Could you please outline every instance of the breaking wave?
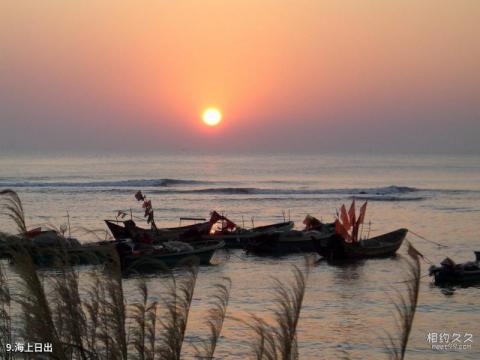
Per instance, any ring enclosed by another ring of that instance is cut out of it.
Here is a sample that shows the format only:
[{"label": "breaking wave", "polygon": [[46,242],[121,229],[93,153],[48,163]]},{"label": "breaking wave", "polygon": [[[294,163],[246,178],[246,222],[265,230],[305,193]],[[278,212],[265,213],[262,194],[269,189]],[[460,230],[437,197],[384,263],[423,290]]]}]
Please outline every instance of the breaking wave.
[{"label": "breaking wave", "polygon": [[[158,179],[138,179],[76,182],[62,181],[41,181],[32,179],[19,181],[15,181],[4,179],[0,180],[0,188],[23,188],[35,191],[55,192],[56,191],[129,193],[140,189],[150,194],[166,194],[170,195],[181,194],[248,196],[252,198],[276,199],[297,198],[303,198],[310,196],[345,199],[346,198],[355,198],[360,200],[379,201],[420,201],[437,194],[454,194],[478,192],[474,190],[434,189],[421,189],[413,187],[392,185],[383,187],[361,188],[335,188],[325,189],[300,187],[294,182],[282,182],[277,188],[275,180],[271,182],[263,181],[258,182],[212,181],[206,181],[182,179],[162,178]],[[256,184],[260,187],[248,186],[240,186],[242,185]]]},{"label": "breaking wave", "polygon": [[106,181],[75,182],[46,182],[30,181],[8,182],[0,181],[0,187],[25,188],[25,187],[32,188],[42,188],[46,187],[51,188],[76,188],[109,187],[117,188],[128,187],[140,188],[153,187],[161,187],[193,185],[201,185],[214,184],[214,182],[190,180],[174,179],[164,178],[166,179],[134,179],[128,180]]},{"label": "breaking wave", "polygon": [[362,195],[383,196],[387,195],[404,194],[419,191],[417,188],[390,186],[389,187],[371,188],[354,188],[350,189],[346,188],[342,189],[290,189],[263,188],[247,187],[214,187],[198,189],[176,189],[171,191],[155,190],[153,192],[158,193],[162,193],[166,192],[170,193],[203,194],[223,194],[232,195],[239,194],[262,195],[297,195],[295,194],[304,195],[359,195],[359,197]]}]

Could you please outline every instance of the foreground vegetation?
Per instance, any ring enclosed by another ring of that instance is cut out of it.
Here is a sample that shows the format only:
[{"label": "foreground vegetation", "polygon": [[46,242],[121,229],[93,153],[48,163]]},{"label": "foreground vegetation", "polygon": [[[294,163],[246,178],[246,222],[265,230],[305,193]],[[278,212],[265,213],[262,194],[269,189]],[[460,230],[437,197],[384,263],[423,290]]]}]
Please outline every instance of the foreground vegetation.
[{"label": "foreground vegetation", "polygon": [[[38,269],[29,253],[20,249],[14,253],[15,272],[19,279],[13,294],[5,269],[0,268],[0,359],[16,358],[7,346],[21,339],[25,342],[52,343],[52,352],[49,356],[56,359],[108,359],[177,360],[185,358],[184,351],[185,336],[198,273],[198,266],[193,262],[186,265],[181,274],[170,273],[165,278],[166,290],[160,301],[150,295],[146,279],[139,275],[137,286],[139,297],[133,302],[126,298],[119,258],[113,253],[111,262],[105,266],[92,268],[88,274],[88,280],[83,285],[78,271],[67,265],[58,268],[56,272],[47,274]],[[307,258],[304,269],[294,266],[290,283],[274,280],[274,298],[273,321],[268,322],[259,316],[253,315],[248,319],[235,319],[251,329],[252,359],[299,359],[299,345],[297,339],[297,330],[312,262]],[[406,280],[407,288],[406,295],[399,293],[395,307],[397,311],[398,333],[389,337],[386,348],[391,359],[404,359],[415,313],[420,281],[420,266],[418,257],[412,255]],[[213,359],[227,313],[232,283],[229,278],[222,278],[214,287],[211,296],[211,305],[205,320],[204,339],[193,344],[196,358]],[[20,235],[26,232],[24,212],[20,199],[14,191],[0,191],[2,214],[14,221]],[[4,241],[6,235],[0,235],[0,241]]]}]

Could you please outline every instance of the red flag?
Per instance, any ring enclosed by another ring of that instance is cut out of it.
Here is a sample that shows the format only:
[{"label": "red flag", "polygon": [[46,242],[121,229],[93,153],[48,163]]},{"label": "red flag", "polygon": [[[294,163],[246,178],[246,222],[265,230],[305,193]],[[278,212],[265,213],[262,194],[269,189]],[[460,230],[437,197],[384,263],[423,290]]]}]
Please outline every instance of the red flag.
[{"label": "red flag", "polygon": [[367,200],[362,206],[360,209],[360,212],[359,217],[356,223],[357,227],[358,227],[364,222],[365,216],[367,205]]},{"label": "red flag", "polygon": [[149,201],[145,200],[142,206],[142,208],[149,209],[152,207],[151,201],[149,200],[147,200]]},{"label": "red flag", "polygon": [[340,209],[340,218],[343,224],[344,228],[348,231],[350,230],[352,224],[350,222],[349,217],[347,213],[346,208],[344,204],[342,204],[342,206]]},{"label": "red flag", "polygon": [[145,198],[140,190],[136,192],[135,195],[134,195],[137,201],[143,201]]},{"label": "red flag", "polygon": [[335,221],[335,230],[336,234],[342,237],[345,241],[350,242],[350,236],[344,227],[340,222],[338,219],[336,220]]},{"label": "red flag", "polygon": [[367,203],[366,201],[361,207],[359,216],[356,222],[354,223],[352,231],[352,239],[353,241],[357,241],[358,239],[359,228],[362,223],[363,223],[365,216],[365,215]]},{"label": "red flag", "polygon": [[218,213],[215,210],[211,212],[211,217],[209,222],[212,224],[216,223],[217,221],[222,220],[225,218]]},{"label": "red flag", "polygon": [[230,220],[226,218],[225,217],[226,225],[224,229],[232,230],[236,228],[238,226]]},{"label": "red flag", "polygon": [[355,206],[355,199],[353,199],[351,206],[348,213],[349,217],[350,224],[353,225],[356,223]]}]

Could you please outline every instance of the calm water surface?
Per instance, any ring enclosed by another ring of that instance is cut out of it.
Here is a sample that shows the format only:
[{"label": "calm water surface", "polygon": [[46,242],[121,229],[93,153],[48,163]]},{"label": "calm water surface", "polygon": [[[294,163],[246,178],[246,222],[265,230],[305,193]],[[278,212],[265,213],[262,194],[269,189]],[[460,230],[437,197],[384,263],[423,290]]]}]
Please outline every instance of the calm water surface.
[{"label": "calm water surface", "polygon": [[[433,262],[438,263],[447,255],[458,261],[473,260],[473,250],[480,250],[480,158],[465,156],[266,156],[227,156],[173,155],[174,156],[0,157],[0,188],[13,188],[21,195],[30,225],[49,224],[59,226],[65,223],[68,209],[73,235],[83,241],[94,241],[93,237],[84,233],[80,228],[105,229],[102,219],[114,217],[117,210],[132,210],[134,215],[141,216],[140,206],[133,198],[134,191],[141,189],[150,197],[154,205],[157,223],[162,226],[176,226],[181,216],[208,217],[210,210],[222,211],[239,223],[260,225],[281,220],[289,214],[300,229],[305,214],[312,214],[326,221],[332,220],[336,209],[353,198],[368,200],[367,221],[371,221],[371,235],[405,226],[427,238],[449,245],[446,250],[412,236],[408,238]],[[354,359],[387,359],[382,343],[386,331],[394,331],[394,309],[391,299],[395,288],[402,289],[404,247],[398,256],[392,259],[372,260],[346,266],[331,266],[322,262],[312,269],[299,327],[300,354],[303,359],[337,359],[344,350]],[[480,359],[480,287],[458,289],[447,297],[438,288],[431,286],[429,277],[423,277],[419,303],[408,351],[408,359]],[[269,317],[273,297],[272,276],[288,280],[292,264],[303,265],[304,258],[298,255],[275,258],[262,258],[235,251],[226,262],[221,255],[217,266],[201,267],[190,320],[188,338],[193,341],[206,329],[203,322],[213,284],[223,276],[230,277],[233,284],[228,315],[244,318],[250,313]],[[248,356],[250,334],[243,324],[227,319],[217,356],[230,359],[242,359]],[[433,352],[427,340],[427,333],[473,333],[472,349],[464,352]],[[153,293],[161,294],[164,279],[159,275],[148,278]],[[135,297],[135,279],[125,279],[128,296]],[[13,230],[3,218],[0,222],[3,230]],[[423,263],[422,273],[427,274],[428,265]]]}]

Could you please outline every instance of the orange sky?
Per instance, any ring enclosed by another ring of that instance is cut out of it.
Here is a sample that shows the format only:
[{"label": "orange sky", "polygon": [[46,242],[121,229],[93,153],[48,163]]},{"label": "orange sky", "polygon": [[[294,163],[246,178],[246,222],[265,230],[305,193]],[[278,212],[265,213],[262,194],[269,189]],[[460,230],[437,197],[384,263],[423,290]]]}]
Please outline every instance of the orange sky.
[{"label": "orange sky", "polygon": [[[127,148],[179,150],[179,140],[195,149],[218,149],[228,145],[235,149],[311,151],[340,150],[344,147],[362,148],[362,144],[371,143],[363,150],[393,146],[390,150],[401,151],[406,142],[422,151],[480,151],[472,133],[480,134],[480,2],[476,0],[353,1],[311,0],[212,0],[66,1],[38,0],[6,1],[0,5],[0,104],[2,111],[0,142],[12,146],[12,140],[26,135],[35,148],[49,148],[37,136],[45,136],[52,148],[115,148],[120,137]],[[207,129],[200,121],[201,112],[208,106],[216,106],[224,112],[224,121],[219,129]],[[317,140],[327,133],[331,135],[322,144]],[[405,138],[396,144],[398,135]]]}]

